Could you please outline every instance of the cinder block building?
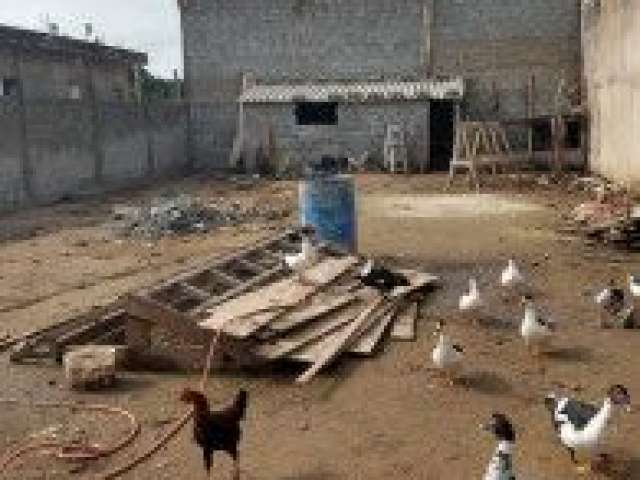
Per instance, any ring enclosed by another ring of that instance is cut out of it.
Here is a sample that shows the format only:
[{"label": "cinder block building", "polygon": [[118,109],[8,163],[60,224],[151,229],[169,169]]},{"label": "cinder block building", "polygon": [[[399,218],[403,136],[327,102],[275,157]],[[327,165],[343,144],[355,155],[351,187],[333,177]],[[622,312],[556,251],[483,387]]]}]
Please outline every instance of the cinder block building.
[{"label": "cinder block building", "polygon": [[21,85],[25,101],[60,99],[85,100],[93,96],[99,101],[134,101],[140,98],[139,69],[148,63],[146,54],[58,35],[32,31],[4,25],[0,25],[0,97],[16,96]]},{"label": "cinder block building", "polygon": [[[387,125],[400,124],[405,134],[409,162],[414,168],[447,169],[453,142],[453,118],[457,109],[464,120],[504,120],[557,114],[559,85],[579,84],[581,67],[581,0],[179,0],[182,20],[186,98],[192,102],[190,129],[192,152],[195,162],[225,168],[234,147],[251,150],[269,130],[278,148],[299,164],[326,155],[358,156],[365,151],[381,156]],[[528,141],[516,133],[515,143]]]}]

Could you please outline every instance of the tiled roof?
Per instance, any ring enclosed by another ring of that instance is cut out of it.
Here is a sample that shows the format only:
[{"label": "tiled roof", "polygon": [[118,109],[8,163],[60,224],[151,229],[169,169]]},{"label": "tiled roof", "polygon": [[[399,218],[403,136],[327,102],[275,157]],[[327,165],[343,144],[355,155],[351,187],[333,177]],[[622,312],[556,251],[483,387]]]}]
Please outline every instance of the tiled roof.
[{"label": "tiled roof", "polygon": [[246,103],[287,103],[299,101],[328,101],[351,102],[374,102],[384,100],[450,99],[461,98],[464,92],[463,78],[444,80],[429,80],[417,82],[371,82],[332,84],[276,85],[257,85],[248,89],[240,96],[239,101]]}]

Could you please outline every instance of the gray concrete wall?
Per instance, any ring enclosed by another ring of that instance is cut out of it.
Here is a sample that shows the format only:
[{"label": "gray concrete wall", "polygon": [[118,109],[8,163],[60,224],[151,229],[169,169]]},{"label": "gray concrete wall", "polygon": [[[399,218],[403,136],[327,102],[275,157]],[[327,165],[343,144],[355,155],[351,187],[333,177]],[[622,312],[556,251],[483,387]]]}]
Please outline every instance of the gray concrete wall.
[{"label": "gray concrete wall", "polygon": [[0,45],[0,78],[21,78],[26,100],[63,99],[69,99],[71,86],[79,86],[81,98],[87,99],[91,94],[91,88],[95,91],[96,98],[102,101],[133,101],[137,99],[136,85],[131,80],[130,70],[132,66],[125,63],[114,62],[106,63],[100,63],[89,66],[83,60],[63,57],[58,58],[36,53],[30,55],[24,54],[19,56],[13,51]]},{"label": "gray concrete wall", "polygon": [[[465,111],[470,119],[525,117],[527,113],[527,85],[531,76],[535,74],[534,114],[549,114],[555,109],[554,96],[562,76],[570,82],[578,78],[580,57],[580,29],[579,0],[346,0],[190,0],[182,13],[185,56],[186,97],[202,105],[192,110],[195,121],[193,142],[196,161],[222,167],[226,165],[237,123],[237,109],[234,103],[240,91],[242,72],[252,72],[258,82],[283,82],[311,80],[332,80],[419,79],[431,75],[463,75],[470,80]],[[208,102],[218,104],[204,114]]]},{"label": "gray concrete wall", "polygon": [[[404,127],[408,149],[408,158],[411,165],[418,166],[421,160],[425,160],[429,121],[429,105],[424,100],[400,103],[360,104],[338,104],[338,121],[336,125],[297,125],[294,104],[259,104],[245,105],[245,117],[246,135],[249,139],[257,137],[264,137],[264,133],[270,125],[275,135],[277,149],[281,154],[288,155],[293,164],[298,167],[311,160],[317,161],[324,155],[358,157],[366,151],[374,158],[382,159],[384,138],[387,123],[397,123]],[[253,162],[249,159],[249,167]]]},{"label": "gray concrete wall", "polygon": [[627,183],[636,189],[640,188],[640,142],[637,137],[640,130],[640,56],[637,51],[640,44],[640,3],[628,0],[607,0],[601,2],[600,10],[586,8],[584,18],[584,42],[585,74],[590,115],[591,132],[590,143],[590,165],[593,170],[616,181]]},{"label": "gray concrete wall", "polygon": [[435,17],[432,38],[434,75],[460,75],[465,78],[468,90],[466,98],[466,113],[470,119],[523,118],[527,115],[527,85],[531,76],[535,76],[535,89],[533,93],[533,115],[546,115],[555,113],[555,97],[561,78],[575,85],[580,79],[580,0],[485,0],[463,1],[435,0]]},{"label": "gray concrete wall", "polygon": [[0,100],[0,127],[3,135],[0,144],[0,212],[35,203],[45,203],[82,191],[128,185],[150,177],[181,168],[187,164],[187,107],[182,104],[167,103],[145,106],[136,104],[75,102],[77,101],[25,101],[24,116],[17,100]]},{"label": "gray concrete wall", "polygon": [[22,156],[21,150],[22,146],[20,124],[20,108],[16,99],[4,99],[0,97],[0,209],[4,206],[7,208],[15,208],[23,202],[24,198],[24,194],[22,178],[22,164],[21,160]]}]

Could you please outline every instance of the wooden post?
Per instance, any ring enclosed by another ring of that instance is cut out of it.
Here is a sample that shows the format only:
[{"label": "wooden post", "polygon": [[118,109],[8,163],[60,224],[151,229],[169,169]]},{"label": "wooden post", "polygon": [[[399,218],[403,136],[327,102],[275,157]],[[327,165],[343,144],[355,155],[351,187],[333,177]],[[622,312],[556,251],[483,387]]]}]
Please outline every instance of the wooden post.
[{"label": "wooden post", "polygon": [[534,157],[533,148],[533,135],[534,131],[532,123],[532,120],[534,116],[535,79],[535,77],[533,74],[528,78],[527,93],[527,118],[529,119],[528,128],[528,151],[529,161],[533,161],[533,155]]},{"label": "wooden post", "polygon": [[21,171],[22,187],[24,194],[29,200],[33,200],[34,194],[32,183],[32,168],[31,164],[27,123],[27,116],[24,85],[24,81],[22,69],[22,56],[17,52],[14,57],[15,68],[17,80],[17,93],[19,116],[20,125],[21,163]]},{"label": "wooden post", "polygon": [[422,55],[423,70],[425,78],[427,78],[431,76],[433,72],[433,60],[432,56],[433,50],[432,44],[434,11],[435,4],[434,0],[426,0],[422,7],[423,38],[424,44]]},{"label": "wooden post", "polygon": [[431,136],[431,102],[427,100],[426,107],[426,115],[425,140],[423,143],[423,152],[420,156],[420,173],[423,174],[426,170],[430,168],[431,154],[430,156]]}]

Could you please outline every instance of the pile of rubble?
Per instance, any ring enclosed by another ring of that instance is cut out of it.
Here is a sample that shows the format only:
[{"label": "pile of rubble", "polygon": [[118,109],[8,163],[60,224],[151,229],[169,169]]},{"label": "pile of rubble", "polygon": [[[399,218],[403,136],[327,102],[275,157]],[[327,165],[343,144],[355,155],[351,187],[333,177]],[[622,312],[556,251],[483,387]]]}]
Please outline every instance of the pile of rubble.
[{"label": "pile of rubble", "polygon": [[569,224],[566,230],[570,233],[579,233],[591,243],[600,243],[630,250],[640,249],[640,208],[633,204],[626,190],[603,179],[589,177],[581,180],[580,184],[584,190],[595,196],[595,200],[585,202],[577,206],[568,217]]},{"label": "pile of rubble", "polygon": [[149,204],[140,206],[116,206],[113,212],[114,228],[120,236],[130,236],[148,238],[159,238],[166,235],[177,234],[202,233],[226,225],[235,225],[255,221],[280,219],[289,215],[288,209],[263,205],[220,197],[206,202],[199,198],[188,195],[157,198]]}]

